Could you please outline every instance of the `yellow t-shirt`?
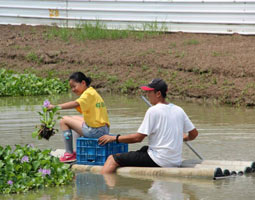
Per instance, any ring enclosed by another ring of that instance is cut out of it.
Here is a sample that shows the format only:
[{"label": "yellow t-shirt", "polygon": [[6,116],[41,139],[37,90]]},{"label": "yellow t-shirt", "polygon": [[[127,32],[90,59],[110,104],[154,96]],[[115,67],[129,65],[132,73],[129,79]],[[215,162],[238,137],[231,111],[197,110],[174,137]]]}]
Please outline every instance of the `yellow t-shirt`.
[{"label": "yellow t-shirt", "polygon": [[88,87],[83,93],[83,94],[75,101],[79,103],[79,107],[76,107],[77,111],[81,113],[82,114],[87,125],[94,128],[100,127],[106,125],[110,126],[106,107],[104,102],[102,98],[93,87]]}]

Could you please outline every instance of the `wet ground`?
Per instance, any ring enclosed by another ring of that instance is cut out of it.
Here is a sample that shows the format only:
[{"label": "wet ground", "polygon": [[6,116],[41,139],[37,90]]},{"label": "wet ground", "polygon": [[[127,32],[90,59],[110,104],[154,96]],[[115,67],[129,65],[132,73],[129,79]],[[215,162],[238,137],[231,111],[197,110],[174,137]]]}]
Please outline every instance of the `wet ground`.
[{"label": "wet ground", "polygon": [[92,76],[93,80],[92,85],[97,88],[103,88],[104,90],[130,94],[136,93],[140,90],[138,86],[149,81],[155,77],[159,77],[164,78],[169,85],[169,90],[168,94],[172,97],[176,97],[193,98],[202,101],[208,101],[218,103],[255,106],[255,85],[254,81],[255,69],[254,51],[255,49],[255,37],[253,36],[174,33],[168,34],[163,34],[142,39],[134,38],[111,40],[93,40],[79,41],[73,38],[69,38],[65,41],[58,37],[49,37],[52,28],[44,26],[12,26],[0,25],[0,67],[11,69],[20,72],[30,72],[47,77],[59,77],[66,80],[71,73],[75,71],[82,71]]}]

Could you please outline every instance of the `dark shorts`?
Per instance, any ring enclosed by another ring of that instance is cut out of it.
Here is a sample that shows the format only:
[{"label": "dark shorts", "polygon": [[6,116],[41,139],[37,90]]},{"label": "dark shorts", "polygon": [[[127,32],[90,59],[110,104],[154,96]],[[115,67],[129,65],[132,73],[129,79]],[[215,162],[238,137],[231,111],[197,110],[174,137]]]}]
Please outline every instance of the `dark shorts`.
[{"label": "dark shorts", "polygon": [[148,148],[148,146],[143,146],[140,150],[127,152],[125,153],[117,154],[113,155],[114,160],[121,166],[129,166],[146,167],[159,167],[150,157],[147,152]]}]

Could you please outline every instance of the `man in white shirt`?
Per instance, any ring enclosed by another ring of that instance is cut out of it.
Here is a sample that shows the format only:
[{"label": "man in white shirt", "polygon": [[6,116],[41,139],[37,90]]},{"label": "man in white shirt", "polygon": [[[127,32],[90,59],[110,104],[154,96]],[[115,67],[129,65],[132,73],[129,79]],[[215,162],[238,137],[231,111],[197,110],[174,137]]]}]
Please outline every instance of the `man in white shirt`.
[{"label": "man in white shirt", "polygon": [[197,137],[198,133],[196,129],[182,108],[173,104],[166,103],[167,84],[161,79],[153,79],[148,85],[140,87],[141,89],[147,91],[147,95],[150,102],[153,106],[148,109],[145,115],[144,119],[137,132],[138,133],[120,136],[119,134],[116,136],[105,135],[99,138],[99,144],[104,144],[115,141],[125,143],[133,143],[142,142],[145,137],[148,136],[148,146],[143,147],[137,151],[132,151],[125,153],[110,155],[107,159],[101,171],[102,174],[115,172],[117,167],[131,166],[148,167],[176,167],[180,166],[182,159],[182,147],[183,141],[187,141],[195,139]]}]

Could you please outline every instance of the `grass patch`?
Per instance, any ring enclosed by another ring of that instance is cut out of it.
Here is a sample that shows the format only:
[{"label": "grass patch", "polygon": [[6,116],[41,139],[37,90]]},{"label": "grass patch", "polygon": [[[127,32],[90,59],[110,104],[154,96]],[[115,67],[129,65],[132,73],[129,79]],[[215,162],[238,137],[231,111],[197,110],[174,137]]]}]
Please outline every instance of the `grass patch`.
[{"label": "grass patch", "polygon": [[67,28],[65,27],[61,28],[57,27],[53,27],[46,33],[46,37],[52,39],[56,37],[62,38],[61,39],[66,42],[69,42],[70,38],[73,38],[79,41],[93,40],[104,39],[112,39],[112,40],[128,38],[129,37],[133,37],[138,39],[142,39],[151,36],[158,35],[166,31],[167,30],[164,25],[160,27],[158,23],[154,22],[155,23],[147,23],[142,26],[142,28],[135,27],[129,26],[127,30],[108,29],[106,25],[105,25],[99,21],[94,22],[96,23],[86,23],[78,25],[74,28]]},{"label": "grass patch", "polygon": [[134,91],[139,87],[139,83],[137,83],[134,79],[130,78],[131,79],[127,79],[120,87],[121,93],[125,94],[129,93],[133,93],[131,92]]},{"label": "grass patch", "polygon": [[43,58],[39,57],[36,53],[32,52],[29,52],[25,57],[28,62],[33,62],[39,64],[43,62]]},{"label": "grass patch", "polygon": [[142,71],[147,71],[149,68],[147,65],[142,65]]},{"label": "grass patch", "polygon": [[107,81],[111,84],[117,83],[119,80],[119,78],[117,76],[113,75],[108,75]]},{"label": "grass patch", "polygon": [[175,54],[175,58],[184,58],[185,56],[185,52],[183,50],[182,52],[178,52]]},{"label": "grass patch", "polygon": [[199,41],[194,39],[191,39],[186,41],[185,40],[184,45],[198,45],[199,43]]}]

